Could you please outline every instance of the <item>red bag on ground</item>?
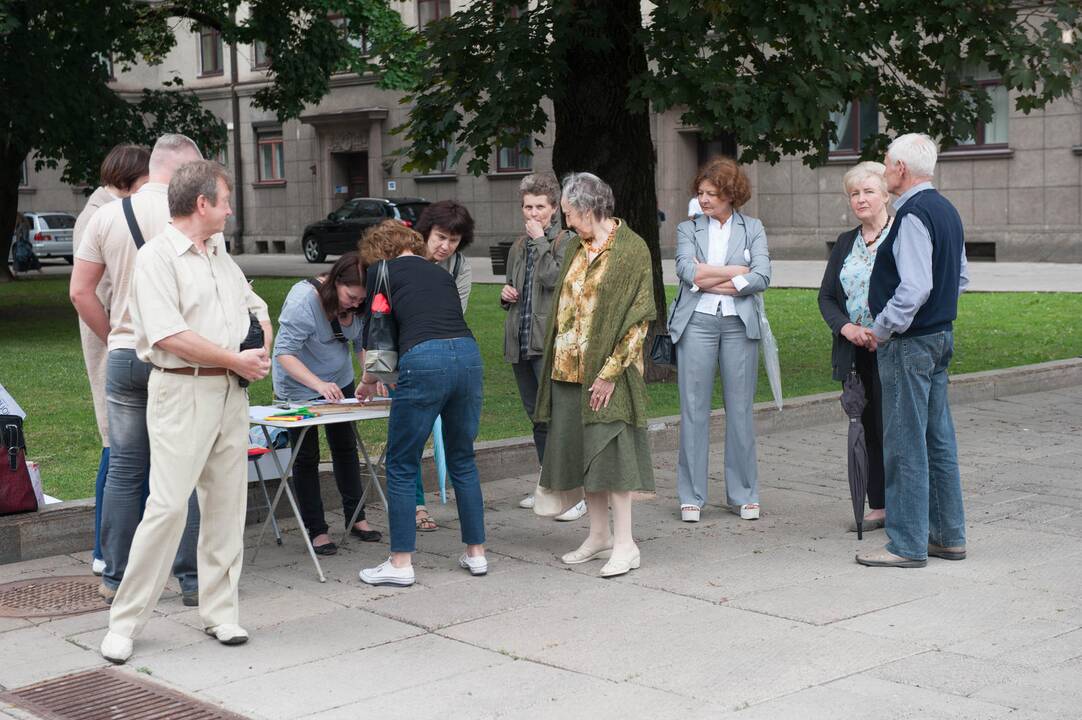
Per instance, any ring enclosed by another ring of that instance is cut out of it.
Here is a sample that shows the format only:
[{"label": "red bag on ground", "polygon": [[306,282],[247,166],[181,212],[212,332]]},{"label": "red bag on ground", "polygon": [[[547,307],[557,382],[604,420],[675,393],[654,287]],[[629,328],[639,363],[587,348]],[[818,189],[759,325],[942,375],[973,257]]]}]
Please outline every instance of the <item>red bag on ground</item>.
[{"label": "red bag on ground", "polygon": [[25,442],[22,425],[24,416],[21,409],[0,385],[0,515],[34,511],[38,509],[37,501],[26,464],[25,453]]}]

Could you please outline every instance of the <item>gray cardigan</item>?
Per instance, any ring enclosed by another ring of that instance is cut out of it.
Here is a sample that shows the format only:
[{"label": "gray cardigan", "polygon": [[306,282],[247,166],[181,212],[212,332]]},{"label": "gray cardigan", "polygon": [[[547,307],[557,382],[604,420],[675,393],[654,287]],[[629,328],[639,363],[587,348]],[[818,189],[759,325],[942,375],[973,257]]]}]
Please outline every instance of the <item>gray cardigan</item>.
[{"label": "gray cardigan", "polygon": [[[751,270],[742,277],[749,283],[733,299],[738,316],[744,323],[748,339],[760,340],[759,314],[754,295],[770,287],[771,269],[766,235],[762,223],[757,219],[735,212],[725,265],[747,265]],[[693,291],[696,259],[705,263],[709,247],[708,227],[709,217],[702,215],[694,219],[683,222],[677,227],[676,272],[680,281],[678,296],[669,309],[668,329],[674,343],[678,343],[701,297],[701,293]]]}]

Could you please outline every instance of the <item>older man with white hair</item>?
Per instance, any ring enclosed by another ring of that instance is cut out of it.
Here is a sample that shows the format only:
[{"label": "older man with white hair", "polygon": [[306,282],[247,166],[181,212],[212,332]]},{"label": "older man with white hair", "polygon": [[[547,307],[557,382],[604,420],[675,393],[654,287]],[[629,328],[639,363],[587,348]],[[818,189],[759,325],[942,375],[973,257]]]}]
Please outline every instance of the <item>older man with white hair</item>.
[{"label": "older man with white hair", "polygon": [[895,220],[876,257],[869,284],[868,305],[875,322],[865,333],[865,346],[877,351],[883,398],[886,531],[890,541],[884,548],[857,553],[856,562],[869,566],[894,567],[925,567],[928,556],[960,561],[966,557],[964,512],[955,433],[947,397],[948,369],[953,351],[953,327],[959,296],[968,285],[962,223],[956,208],[931,185],[938,151],[934,142],[924,134],[905,134],[893,140],[885,160],[888,191],[897,196]]},{"label": "older man with white hair", "polygon": [[[107,345],[106,376],[106,400],[109,424],[110,457],[103,492],[101,515],[101,550],[105,564],[99,594],[110,604],[126,572],[131,544],[147,498],[150,446],[146,428],[147,386],[151,367],[136,356],[136,339],[129,309],[129,287],[139,249],[145,240],[160,234],[170,222],[167,188],[177,169],[203,157],[193,140],[181,134],[165,134],[157,140],[149,158],[148,181],[130,197],[103,205],[91,218],[76,252],[69,293],[80,318]],[[172,570],[181,587],[183,604],[190,606],[198,605],[196,546],[199,530],[199,509],[194,493],[189,501],[189,520]],[[95,292],[106,271],[114,284],[108,309]]]}]

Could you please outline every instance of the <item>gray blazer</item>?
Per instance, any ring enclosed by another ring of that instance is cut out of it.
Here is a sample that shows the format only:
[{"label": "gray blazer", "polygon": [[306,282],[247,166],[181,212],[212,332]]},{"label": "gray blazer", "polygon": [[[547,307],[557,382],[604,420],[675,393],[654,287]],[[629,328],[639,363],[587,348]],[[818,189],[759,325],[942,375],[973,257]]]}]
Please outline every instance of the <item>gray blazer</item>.
[{"label": "gray blazer", "polygon": [[[753,295],[764,291],[770,284],[771,268],[765,232],[760,220],[735,212],[726,261],[726,265],[747,265],[751,271],[743,276],[749,283],[734,299],[735,309],[745,325],[748,339],[760,339],[759,313]],[[695,259],[704,263],[708,255],[708,216],[701,215],[694,219],[683,222],[677,227],[676,270],[680,283],[677,297],[669,308],[668,329],[674,343],[678,343],[701,297],[701,293],[692,291],[695,272]]]}]

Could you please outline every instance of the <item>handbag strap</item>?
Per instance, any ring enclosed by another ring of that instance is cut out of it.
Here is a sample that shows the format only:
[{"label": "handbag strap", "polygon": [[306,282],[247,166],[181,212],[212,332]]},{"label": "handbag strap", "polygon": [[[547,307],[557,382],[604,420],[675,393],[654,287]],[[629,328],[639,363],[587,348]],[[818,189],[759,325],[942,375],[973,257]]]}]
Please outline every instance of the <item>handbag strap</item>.
[{"label": "handbag strap", "polygon": [[129,230],[137,249],[142,247],[145,243],[144,237],[139,226],[134,213],[131,197],[122,198],[122,207]]},{"label": "handbag strap", "polygon": [[380,265],[378,270],[376,292],[378,294],[382,290],[389,303],[391,299],[391,288],[389,280],[389,274],[387,264],[388,260],[381,260]]}]

